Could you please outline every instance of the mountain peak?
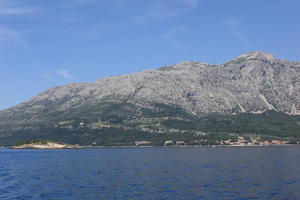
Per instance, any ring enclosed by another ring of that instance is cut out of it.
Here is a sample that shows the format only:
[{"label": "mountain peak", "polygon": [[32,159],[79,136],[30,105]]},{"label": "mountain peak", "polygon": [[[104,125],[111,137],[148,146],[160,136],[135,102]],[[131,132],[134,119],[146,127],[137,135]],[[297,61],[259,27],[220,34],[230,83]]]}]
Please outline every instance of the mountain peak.
[{"label": "mountain peak", "polygon": [[242,55],[236,58],[256,59],[254,60],[273,60],[274,58],[274,56],[272,54],[264,52],[256,51],[252,52],[250,52]]},{"label": "mountain peak", "polygon": [[[225,130],[228,124],[221,129],[198,129],[184,128],[194,126],[187,124],[193,121],[198,124],[203,119],[209,123],[206,127],[212,127],[215,120],[223,120],[226,115],[233,115],[241,113],[253,113],[258,114],[270,110],[287,113],[291,115],[300,115],[300,92],[299,88],[300,80],[300,62],[289,62],[274,58],[271,54],[260,52],[250,52],[221,65],[212,65],[196,62],[184,62],[174,65],[170,65],[154,70],[149,70],[132,74],[103,78],[91,83],[74,84],[57,87],[46,91],[28,101],[6,110],[0,111],[0,145],[5,145],[17,142],[20,138],[27,140],[39,138],[58,139],[70,143],[76,142],[86,145],[122,145],[125,141],[132,145],[136,141],[143,141],[149,138],[146,134],[161,134],[165,132],[177,138],[176,134],[195,133],[205,131],[213,133]],[[294,129],[297,125],[290,127],[294,136],[299,129]],[[237,129],[233,127],[232,131],[242,130],[249,134],[250,129]],[[269,133],[271,125],[268,125],[264,132]],[[293,120],[289,116],[285,116],[286,121]],[[274,114],[268,114],[268,119]],[[176,126],[171,126],[173,120]],[[206,115],[209,118],[201,118]],[[156,141],[158,137],[154,136]],[[161,136],[165,138],[170,136]]]}]

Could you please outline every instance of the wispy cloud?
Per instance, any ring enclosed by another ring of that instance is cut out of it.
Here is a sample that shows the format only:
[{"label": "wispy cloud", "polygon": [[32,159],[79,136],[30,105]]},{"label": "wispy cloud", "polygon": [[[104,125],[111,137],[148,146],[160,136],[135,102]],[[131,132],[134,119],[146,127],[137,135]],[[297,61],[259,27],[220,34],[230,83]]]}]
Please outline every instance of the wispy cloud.
[{"label": "wispy cloud", "polygon": [[197,7],[199,5],[200,1],[201,0],[182,0],[182,3],[185,4],[190,7]]},{"label": "wispy cloud", "polygon": [[146,11],[144,15],[139,16],[135,19],[137,24],[142,24],[150,21],[167,18],[175,17],[194,8],[198,6],[200,2],[200,0],[173,0],[171,1],[157,1],[159,2],[154,1],[153,5]]},{"label": "wispy cloud", "polygon": [[35,7],[33,7],[22,5],[20,2],[22,1],[12,0],[0,0],[0,15],[17,15],[33,13],[37,12],[39,10]]},{"label": "wispy cloud", "polygon": [[72,79],[77,78],[75,76],[71,74],[68,70],[63,69],[59,69],[57,72],[58,74],[64,78],[68,79]]},{"label": "wispy cloud", "polygon": [[222,21],[227,26],[234,37],[248,47],[252,47],[253,46],[241,29],[240,26],[240,22],[236,19],[226,19]]},{"label": "wispy cloud", "polygon": [[111,28],[109,24],[103,23],[101,24],[96,24],[88,25],[85,27],[85,31],[82,35],[83,38],[87,40],[94,40],[99,39],[104,37],[105,33],[107,33]]},{"label": "wispy cloud", "polygon": [[8,19],[5,17],[17,16],[34,13],[38,11],[38,7],[32,7],[24,4],[24,1],[18,0],[0,0],[0,14],[2,26],[0,23],[0,45],[3,46],[3,45],[7,47],[7,46],[11,47],[18,46],[27,46],[27,43],[25,37],[26,31],[19,29],[15,28],[11,28],[10,26],[3,24],[9,24],[4,20]]},{"label": "wispy cloud", "polygon": [[102,3],[107,2],[114,3],[114,5],[118,5],[118,6],[122,5],[126,5],[130,4],[134,2],[134,0],[77,0],[73,0],[73,2],[75,1],[75,3],[82,4],[89,4]]},{"label": "wispy cloud", "polygon": [[52,76],[48,74],[41,74],[41,77],[53,83],[56,83],[57,82],[55,78]]},{"label": "wispy cloud", "polygon": [[69,79],[73,79],[77,78],[68,71],[69,70],[62,69],[58,69],[58,70],[48,73],[41,73],[40,76],[44,79],[53,83],[57,83],[63,81],[67,80],[65,79],[71,80]]},{"label": "wispy cloud", "polygon": [[178,13],[178,12],[174,10],[170,10],[166,8],[158,6],[154,6],[156,7],[153,7],[144,15],[137,17],[136,22],[138,24],[142,24],[151,21],[159,19],[167,18],[176,16]]},{"label": "wispy cloud", "polygon": [[99,2],[104,0],[76,0],[74,1],[81,4],[90,3],[94,3]]},{"label": "wispy cloud", "polygon": [[173,27],[168,30],[161,35],[161,39],[162,39],[167,42],[172,46],[176,48],[181,48],[182,46],[178,39],[182,34],[189,30],[189,28],[187,26],[183,25],[178,25],[180,26]]},{"label": "wispy cloud", "polygon": [[0,26],[0,43],[1,45],[10,46],[26,46],[26,42],[24,38],[24,32],[20,31],[10,28],[4,26]]}]

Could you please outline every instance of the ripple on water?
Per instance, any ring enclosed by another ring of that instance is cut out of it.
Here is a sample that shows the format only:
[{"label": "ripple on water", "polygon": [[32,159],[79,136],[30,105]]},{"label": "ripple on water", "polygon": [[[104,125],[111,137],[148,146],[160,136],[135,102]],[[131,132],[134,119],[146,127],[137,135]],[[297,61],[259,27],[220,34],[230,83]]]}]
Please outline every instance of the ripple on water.
[{"label": "ripple on water", "polygon": [[52,200],[111,199],[206,199],[297,199],[300,195],[300,159],[300,148],[296,147],[276,148],[239,148],[218,148],[178,148],[144,148],[128,149],[120,148],[69,150],[56,151],[52,150],[0,150],[0,199],[8,200],[17,199],[35,200],[46,199]]}]

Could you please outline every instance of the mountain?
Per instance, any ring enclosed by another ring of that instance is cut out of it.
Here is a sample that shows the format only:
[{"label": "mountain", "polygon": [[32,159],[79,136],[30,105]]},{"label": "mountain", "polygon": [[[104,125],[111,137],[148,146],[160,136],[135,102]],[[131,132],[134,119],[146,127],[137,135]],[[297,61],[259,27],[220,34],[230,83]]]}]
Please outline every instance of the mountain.
[{"label": "mountain", "polygon": [[[91,83],[75,83],[50,89],[23,103],[0,112],[0,136],[5,142],[5,138],[26,138],[25,132],[43,132],[40,137],[47,135],[51,137],[60,131],[49,131],[55,129],[62,128],[72,134],[84,128],[87,132],[112,128],[127,130],[134,128],[135,130],[153,133],[159,131],[171,131],[166,127],[159,127],[166,120],[174,119],[184,121],[194,121],[211,115],[227,117],[244,114],[264,114],[267,110],[284,114],[286,119],[290,117],[297,120],[300,113],[300,62],[291,62],[274,58],[271,54],[262,52],[252,52],[237,57],[231,61],[218,65],[210,65],[206,63],[194,62],[184,62],[174,65],[169,65],[156,69],[118,76],[103,78]],[[127,124],[142,120],[151,121],[146,124],[139,124],[135,126]],[[27,133],[29,140],[36,136]],[[157,123],[157,130],[152,126]],[[56,137],[66,137],[65,134]],[[76,143],[76,137],[71,140]],[[84,137],[78,133],[77,137]]]}]

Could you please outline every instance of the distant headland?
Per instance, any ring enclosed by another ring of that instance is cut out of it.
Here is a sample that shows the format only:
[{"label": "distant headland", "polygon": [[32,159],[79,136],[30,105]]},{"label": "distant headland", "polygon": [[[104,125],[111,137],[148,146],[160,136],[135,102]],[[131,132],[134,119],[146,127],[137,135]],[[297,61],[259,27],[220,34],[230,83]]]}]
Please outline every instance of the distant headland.
[{"label": "distant headland", "polygon": [[30,140],[26,141],[20,142],[10,148],[17,149],[74,149],[83,148],[77,145],[63,144],[65,143],[51,141],[49,140]]}]

